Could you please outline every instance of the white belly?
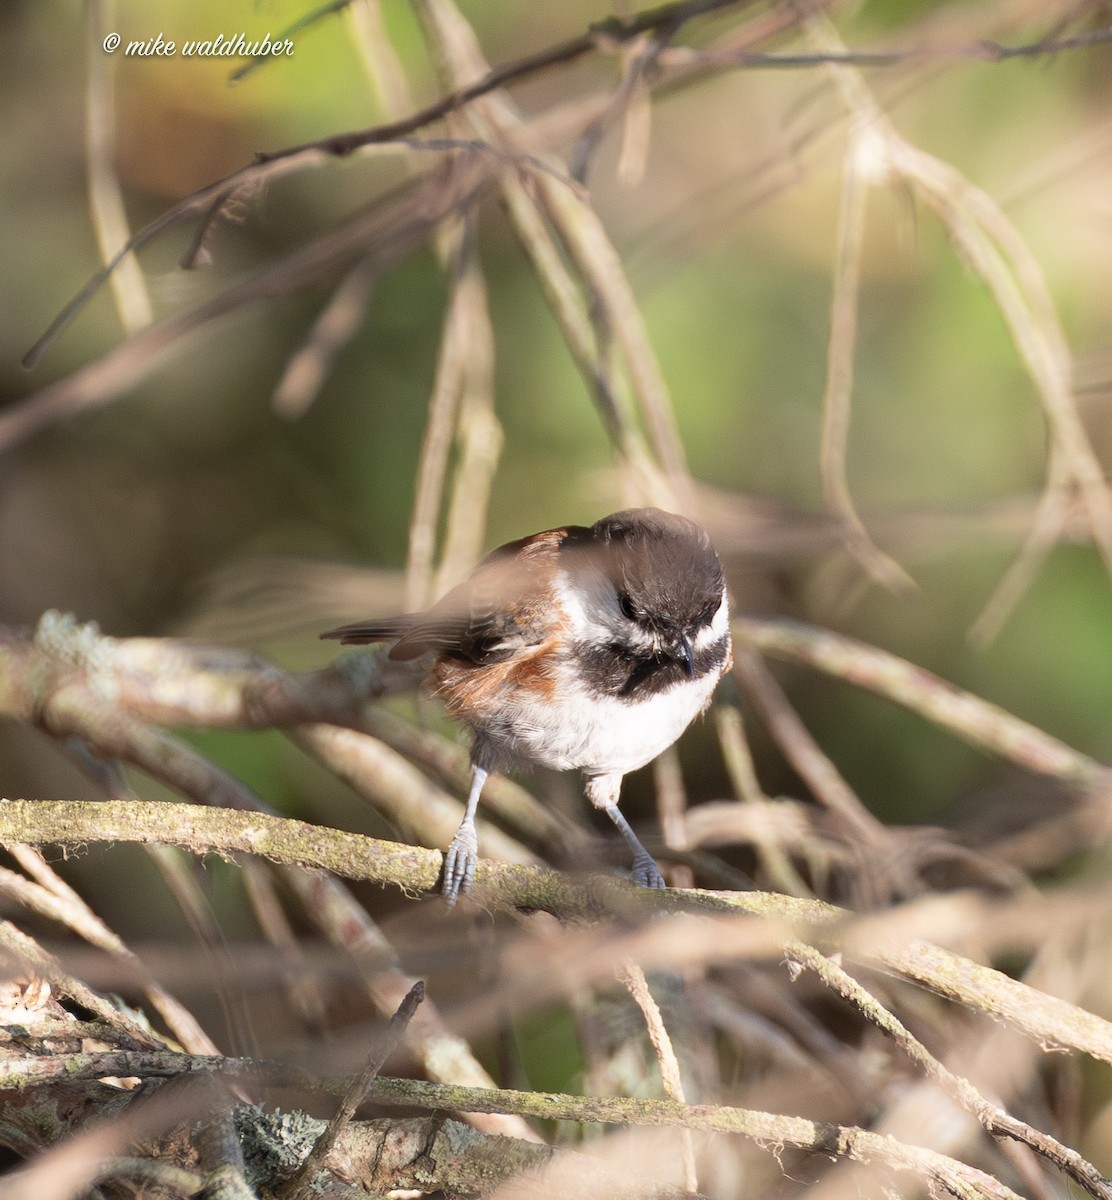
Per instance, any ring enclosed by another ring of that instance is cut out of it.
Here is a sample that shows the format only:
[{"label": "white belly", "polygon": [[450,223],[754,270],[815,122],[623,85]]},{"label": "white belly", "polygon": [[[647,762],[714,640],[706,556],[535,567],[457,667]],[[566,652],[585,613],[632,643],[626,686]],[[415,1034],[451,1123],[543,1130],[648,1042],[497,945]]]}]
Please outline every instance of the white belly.
[{"label": "white belly", "polygon": [[696,715],[706,708],[717,682],[717,675],[693,681],[686,680],[670,689],[634,702],[615,697],[591,695],[569,678],[554,690],[567,700],[508,697],[499,717],[481,729],[481,735],[504,754],[558,770],[579,769],[590,775],[624,774],[645,765],[678,739]]}]

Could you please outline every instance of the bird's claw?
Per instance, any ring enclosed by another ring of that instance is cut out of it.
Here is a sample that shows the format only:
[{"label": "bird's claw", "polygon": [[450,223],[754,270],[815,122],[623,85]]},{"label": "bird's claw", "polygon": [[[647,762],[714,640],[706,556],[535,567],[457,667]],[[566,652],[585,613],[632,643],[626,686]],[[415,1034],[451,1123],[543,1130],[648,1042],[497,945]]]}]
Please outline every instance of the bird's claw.
[{"label": "bird's claw", "polygon": [[635,855],[632,866],[632,877],[634,882],[641,886],[656,889],[663,889],[667,887],[666,881],[653,858],[646,852],[642,854]]},{"label": "bird's claw", "polygon": [[460,828],[454,836],[445,857],[442,888],[442,894],[448,907],[454,907],[460,895],[471,892],[478,860],[478,844],[477,835],[473,827],[469,828],[465,825]]}]

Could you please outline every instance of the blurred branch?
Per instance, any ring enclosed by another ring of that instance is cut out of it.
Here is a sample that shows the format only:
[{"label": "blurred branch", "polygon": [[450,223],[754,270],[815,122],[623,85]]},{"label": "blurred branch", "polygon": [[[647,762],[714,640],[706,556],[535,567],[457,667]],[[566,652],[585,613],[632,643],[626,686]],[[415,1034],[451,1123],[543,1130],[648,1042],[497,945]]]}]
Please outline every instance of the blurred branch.
[{"label": "blurred branch", "polygon": [[[6,920],[0,922],[0,964],[8,971],[30,971],[49,982],[56,990],[96,1016],[118,1035],[126,1038],[131,1045],[145,1049],[161,1046],[165,1042],[130,1013],[122,1010],[64,970],[58,961],[32,938]],[[20,838],[9,838],[8,841],[20,842]],[[6,803],[0,799],[0,812]]]},{"label": "blurred branch", "polygon": [[283,1193],[285,1200],[310,1200],[316,1191],[316,1173],[331,1154],[345,1129],[351,1123],[386,1061],[402,1039],[415,1011],[425,998],[425,983],[418,980],[407,994],[392,1017],[377,1049],[368,1060],[361,1074],[355,1078],[341,1099],[339,1107],[301,1165],[296,1176],[288,1182]]},{"label": "blurred branch", "polygon": [[[619,976],[644,1017],[649,1037],[657,1057],[663,1088],[668,1099],[680,1103],[687,1103],[679,1061],[659,1007],[651,992],[644,972],[636,962],[626,961],[619,970]],[[685,1185],[692,1192],[699,1190],[694,1148],[690,1129],[685,1129],[680,1132]]]},{"label": "blurred branch", "polygon": [[[846,955],[871,967],[894,972],[975,1010],[994,1014],[1047,1045],[1077,1049],[1112,1064],[1112,1023],[921,939],[909,939],[907,910],[852,920],[846,912],[825,903],[768,893],[735,893],[644,889],[611,876],[579,876],[482,860],[476,875],[473,898],[479,909],[554,913],[566,921],[592,921],[608,914],[627,920],[669,913],[684,919],[670,930],[653,923],[606,944],[604,967],[612,973],[615,956],[635,958],[642,967],[725,960],[748,954],[777,955],[801,929],[825,946],[835,940]],[[395,887],[410,893],[434,893],[442,866],[441,853],[272,816],[167,803],[52,801],[8,801],[0,803],[0,844],[16,842],[74,847],[89,843],[130,842],[178,845],[196,854],[247,852],[271,861]],[[937,897],[924,912],[949,920],[944,901]]]},{"label": "blurred branch", "polygon": [[854,1006],[883,1031],[957,1103],[965,1110],[975,1116],[988,1133],[998,1138],[1011,1138],[1028,1146],[1051,1162],[1093,1196],[1106,1200],[1112,1200],[1112,1183],[1101,1175],[1091,1163],[1056,1139],[1033,1128],[987,1100],[968,1080],[949,1071],[927,1049],[893,1014],[833,960],[804,945],[788,947],[788,960],[812,971],[833,991]]},{"label": "blurred branch", "polygon": [[907,897],[921,889],[915,876],[894,852],[894,833],[871,814],[802,721],[778,681],[752,646],[741,641],[734,647],[734,674],[753,704],[784,757],[807,784],[816,800],[833,814],[857,858],[859,873],[855,881],[863,903],[871,906],[891,897],[892,892]]},{"label": "blurred branch", "polygon": [[804,663],[829,675],[870,690],[905,707],[968,742],[1031,771],[1087,786],[1112,783],[1109,768],[1008,712],[890,653],[832,632],[787,620],[744,619],[738,623],[741,637],[764,652],[786,660]]},{"label": "blurred branch", "polygon": [[[177,223],[202,214],[207,225],[235,193],[329,157],[345,157],[363,148],[397,141],[497,90],[547,69],[573,61],[595,51],[641,38],[651,32],[671,39],[686,22],[720,10],[751,5],[754,0],[683,0],[624,18],[612,16],[594,25],[587,33],[486,72],[482,78],[454,90],[409,116],[366,129],[333,135],[258,156],[257,161],[193,193],[133,236],[84,286],[24,357],[24,366],[33,367],[59,333],[64,330],[89,299],[128,256]],[[922,59],[968,58],[995,61],[1078,50],[1112,40],[1112,27],[1070,37],[1007,47],[985,39],[964,47],[918,48],[880,52],[849,52],[844,49],[805,54],[760,54],[747,51],[729,51],[700,63],[697,51],[685,51],[687,73],[693,64],[709,68],[744,67],[812,68],[825,65],[886,66]]]},{"label": "blurred branch", "polygon": [[216,1047],[190,1012],[154,980],[142,966],[140,959],[95,915],[82,898],[59,878],[37,852],[29,847],[14,844],[7,847],[9,852],[28,868],[53,885],[49,888],[42,883],[34,883],[5,868],[0,868],[0,895],[36,913],[71,929],[87,941],[135,968],[143,979],[144,995],[177,1040],[193,1053],[216,1053]]},{"label": "blurred branch", "polygon": [[[110,26],[108,11],[111,0],[85,0],[88,35],[85,146],[88,175],[89,209],[102,259],[106,263],[129,241],[130,233],[122,191],[115,165],[115,108],[113,96],[113,58],[102,51],[104,36]],[[153,321],[152,306],[140,265],[133,252],[124,256],[111,276],[113,295],[123,329],[132,334]]]},{"label": "blurred branch", "polygon": [[287,363],[273,395],[272,403],[276,412],[290,420],[302,417],[318,396],[338,355],[356,334],[368,308],[378,272],[378,265],[373,257],[360,260],[347,272],[313,325],[305,342]]},{"label": "blurred branch", "polygon": [[[142,379],[171,351],[180,350],[182,341],[214,321],[249,304],[294,294],[312,284],[326,282],[360,253],[378,273],[399,262],[425,242],[442,219],[475,204],[492,181],[493,167],[484,155],[472,155],[467,163],[447,178],[438,171],[404,185],[254,275],[237,282],[188,311],[167,318],[112,348],[99,358],[0,413],[0,452],[73,413],[103,405]],[[132,249],[206,204],[214,192],[236,190],[221,183],[194,196],[136,235],[127,248]],[[28,356],[27,364],[31,366],[47,345],[71,320],[117,263],[115,258],[67,307]],[[266,172],[267,164],[244,172]]]},{"label": "blurred branch", "polygon": [[[854,67],[835,66],[830,69],[840,97],[855,126],[850,146],[863,181],[907,186],[930,207],[960,254],[988,290],[1012,336],[1013,344],[1037,392],[1050,430],[1049,461],[1042,500],[1021,552],[974,627],[974,637],[983,642],[993,637],[1059,536],[1066,519],[1068,485],[1075,485],[1080,494],[1093,540],[1112,575],[1112,506],[1103,472],[1077,408],[1072,389],[1072,360],[1060,319],[1040,265],[1022,235],[994,199],[949,164],[909,143],[895,128]],[[844,49],[835,30],[822,14],[812,13],[803,22],[809,39],[823,52]],[[835,412],[827,415],[827,445],[837,451],[847,412],[848,397],[837,387],[827,395],[836,402]],[[835,470],[833,496],[841,512],[851,519],[851,544],[862,541],[854,513]],[[836,313],[850,301],[848,266],[842,261],[836,286]],[[843,313],[841,342],[847,345],[851,331]]]},{"label": "blurred branch", "polygon": [[[536,1119],[638,1125],[737,1134],[767,1148],[793,1148],[860,1161],[878,1163],[893,1171],[907,1171],[953,1195],[968,1196],[971,1188],[1000,1200],[1019,1200],[1015,1193],[985,1172],[938,1153],[899,1142],[861,1128],[748,1109],[724,1106],[691,1106],[673,1101],[627,1098],[579,1097],[551,1092],[541,1093],[432,1084],[422,1081],[378,1077],[371,1085],[369,1098],[379,1105],[452,1112],[511,1113]],[[108,1074],[171,1077],[186,1073],[215,1073],[287,1079],[291,1072],[262,1063],[218,1058],[208,1059],[168,1052],[142,1055],[120,1051],[70,1056],[70,1078],[95,1078]],[[0,1065],[0,1087],[12,1087],[35,1076],[42,1059],[21,1059]],[[333,1093],[350,1085],[339,1079],[328,1087]]]},{"label": "blurred branch", "polygon": [[826,504],[832,515],[844,522],[846,546],[871,576],[893,592],[907,592],[917,585],[897,562],[879,549],[869,534],[854,504],[848,481],[847,456],[857,330],[860,265],[865,228],[869,181],[868,165],[871,125],[858,119],[852,130],[843,165],[827,356],[827,371],[824,395],[820,465]]},{"label": "blurred branch", "polygon": [[233,194],[327,157],[346,157],[362,147],[392,143],[442,118],[514,80],[580,57],[594,49],[601,32],[607,40],[636,37],[647,30],[664,26],[675,28],[690,18],[753,0],[683,0],[623,21],[613,17],[599,29],[493,71],[476,84],[460,88],[406,118],[351,133],[333,135],[258,156],[256,162],[191,194],[132,237],[71,301],[24,357],[24,366],[33,367],[58,334],[62,332],[127,255],[142,247],[169,227],[201,213],[207,226]]}]

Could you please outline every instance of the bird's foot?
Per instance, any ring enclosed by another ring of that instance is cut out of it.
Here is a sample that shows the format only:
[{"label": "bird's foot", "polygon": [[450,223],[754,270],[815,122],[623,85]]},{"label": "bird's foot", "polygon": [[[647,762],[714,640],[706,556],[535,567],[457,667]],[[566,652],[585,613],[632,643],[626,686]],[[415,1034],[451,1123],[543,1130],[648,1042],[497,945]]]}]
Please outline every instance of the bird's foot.
[{"label": "bird's foot", "polygon": [[449,909],[455,905],[460,895],[471,892],[478,859],[478,840],[474,824],[465,821],[457,831],[451,842],[445,858],[442,887],[442,894]]},{"label": "bird's foot", "polygon": [[632,872],[633,881],[642,886],[655,889],[664,889],[667,885],[655,861],[642,844],[616,805],[607,805],[604,810],[621,833],[633,855]]},{"label": "bird's foot", "polygon": [[653,858],[645,850],[641,854],[635,855],[632,865],[632,877],[634,882],[642,886],[654,889],[663,889],[667,887],[666,881]]}]

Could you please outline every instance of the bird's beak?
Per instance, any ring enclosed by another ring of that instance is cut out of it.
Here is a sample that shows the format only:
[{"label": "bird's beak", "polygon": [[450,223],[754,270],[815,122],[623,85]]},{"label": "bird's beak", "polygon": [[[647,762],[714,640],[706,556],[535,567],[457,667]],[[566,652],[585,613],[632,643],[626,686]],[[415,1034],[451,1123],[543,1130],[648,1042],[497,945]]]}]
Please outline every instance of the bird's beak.
[{"label": "bird's beak", "polygon": [[679,652],[678,656],[688,677],[693,679],[695,676],[695,671],[693,655],[693,648],[690,639],[686,637],[680,637],[677,649]]}]

